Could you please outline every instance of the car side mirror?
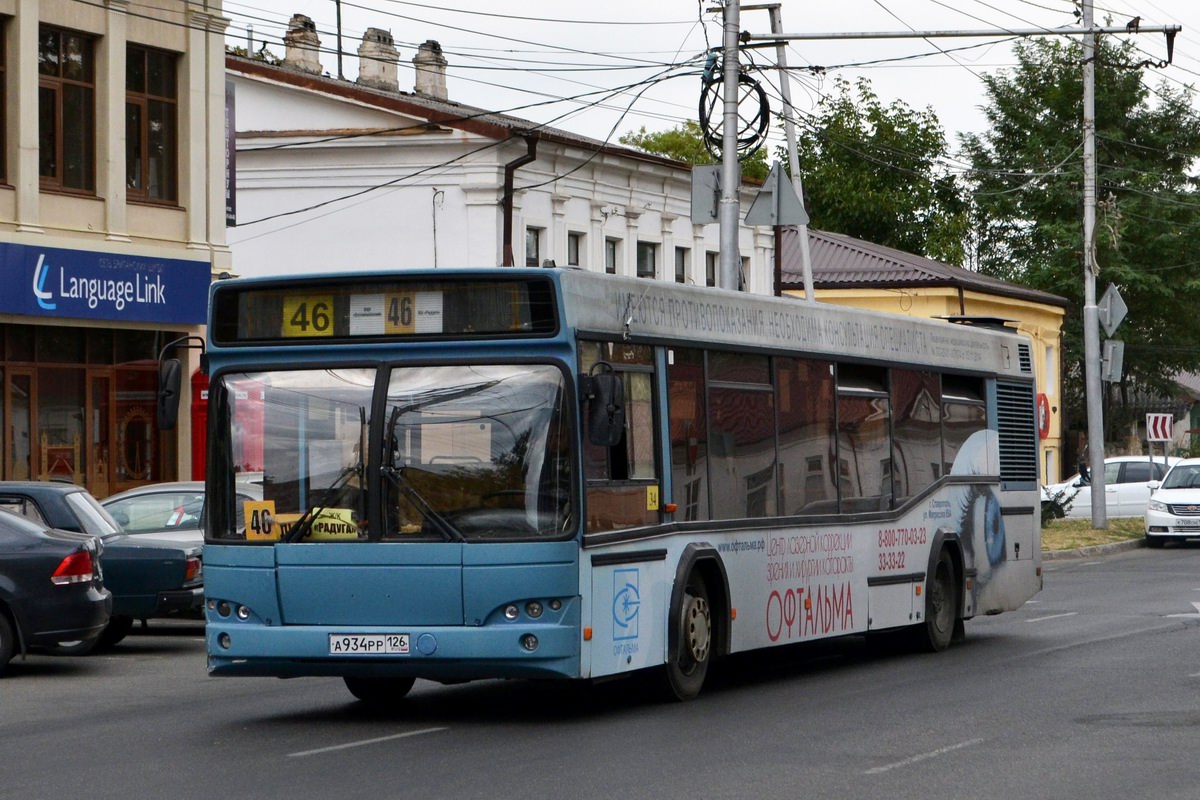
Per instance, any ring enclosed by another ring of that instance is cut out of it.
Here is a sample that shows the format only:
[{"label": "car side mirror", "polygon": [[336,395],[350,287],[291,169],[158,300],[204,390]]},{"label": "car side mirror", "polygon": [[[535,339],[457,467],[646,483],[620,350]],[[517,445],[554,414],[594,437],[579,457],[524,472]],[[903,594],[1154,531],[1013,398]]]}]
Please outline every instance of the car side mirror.
[{"label": "car side mirror", "polygon": [[1147,484],[1148,488],[1152,491],[1157,490],[1161,485],[1160,481],[1156,480],[1150,480]]}]

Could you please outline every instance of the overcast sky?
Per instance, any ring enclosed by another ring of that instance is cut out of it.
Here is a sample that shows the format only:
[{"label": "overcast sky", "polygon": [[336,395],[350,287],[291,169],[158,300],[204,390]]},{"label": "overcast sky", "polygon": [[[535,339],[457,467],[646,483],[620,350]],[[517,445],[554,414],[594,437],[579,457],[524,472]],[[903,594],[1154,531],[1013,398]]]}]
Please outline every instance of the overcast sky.
[{"label": "overcast sky", "polygon": [[[400,88],[412,90],[415,46],[427,40],[438,40],[449,63],[447,83],[450,99],[611,141],[631,129],[665,130],[697,116],[704,51],[723,39],[719,13],[707,13],[718,4],[688,0],[559,0],[543,2],[357,0],[341,2],[342,74],[351,80],[358,76],[356,52],[367,27],[390,30],[400,51]],[[985,101],[980,75],[1012,67],[1015,62],[1003,37],[960,39],[793,41],[785,55],[791,67],[821,66],[825,72],[792,71],[792,99],[800,114],[811,113],[836,76],[869,79],[881,99],[935,110],[953,148],[958,132],[981,132],[986,128],[979,106]],[[1073,0],[781,0],[782,29],[785,33],[818,33],[1057,28],[1077,26]],[[282,36],[291,14],[302,13],[314,19],[321,39],[323,67],[334,76],[338,71],[335,0],[249,0],[224,3],[225,14],[232,20],[228,38],[231,44],[261,46],[282,57]],[[1146,69],[1143,80],[1155,86],[1164,79],[1174,87],[1200,82],[1200,3],[1195,0],[1095,0],[1096,23],[1122,25],[1139,15],[1143,26],[1182,25],[1175,43],[1174,65],[1163,70]],[[1143,33],[1134,39],[1146,58],[1158,60],[1167,57],[1162,33]],[[743,10],[740,28],[753,33],[770,33],[770,18],[765,10]],[[753,54],[755,64],[774,64],[774,48]],[[768,92],[776,108],[779,77],[771,74]]]}]

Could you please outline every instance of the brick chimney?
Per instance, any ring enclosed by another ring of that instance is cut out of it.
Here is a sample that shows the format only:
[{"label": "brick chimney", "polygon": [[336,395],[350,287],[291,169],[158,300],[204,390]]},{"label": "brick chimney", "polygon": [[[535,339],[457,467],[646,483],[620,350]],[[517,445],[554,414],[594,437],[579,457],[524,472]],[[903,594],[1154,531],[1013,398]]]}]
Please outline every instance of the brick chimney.
[{"label": "brick chimney", "polygon": [[321,74],[322,68],[319,58],[320,43],[315,24],[310,17],[300,14],[295,14],[290,18],[288,32],[284,35],[285,51],[284,66],[313,74]]},{"label": "brick chimney", "polygon": [[412,61],[416,70],[415,93],[447,101],[448,97],[446,82],[446,69],[448,62],[444,56],[439,43],[434,40],[428,40],[419,46],[417,54]]},{"label": "brick chimney", "polygon": [[364,34],[363,39],[358,51],[360,70],[357,82],[362,85],[394,92],[399,92],[397,69],[399,55],[391,33],[377,28],[368,28]]}]

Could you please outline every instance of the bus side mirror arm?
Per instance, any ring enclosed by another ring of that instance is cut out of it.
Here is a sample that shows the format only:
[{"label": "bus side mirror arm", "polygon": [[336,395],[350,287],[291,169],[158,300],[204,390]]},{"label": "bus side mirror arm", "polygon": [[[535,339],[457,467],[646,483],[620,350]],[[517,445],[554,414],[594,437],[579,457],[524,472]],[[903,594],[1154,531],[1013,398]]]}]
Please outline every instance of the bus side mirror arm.
[{"label": "bus side mirror arm", "polygon": [[203,338],[196,336],[186,336],[166,344],[160,352],[158,362],[157,420],[158,428],[163,431],[173,430],[177,422],[182,376],[182,366],[180,360],[176,358],[164,359],[165,355],[176,346],[201,350],[201,369],[207,372],[207,356]]},{"label": "bus side mirror arm", "polygon": [[[625,408],[624,403],[624,385],[621,376],[615,373],[609,363],[601,361],[594,365],[591,373],[580,377],[580,399],[587,402],[587,435],[590,443],[597,446],[608,447],[614,446],[620,441],[624,431]],[[597,374],[597,368],[607,369]]]}]

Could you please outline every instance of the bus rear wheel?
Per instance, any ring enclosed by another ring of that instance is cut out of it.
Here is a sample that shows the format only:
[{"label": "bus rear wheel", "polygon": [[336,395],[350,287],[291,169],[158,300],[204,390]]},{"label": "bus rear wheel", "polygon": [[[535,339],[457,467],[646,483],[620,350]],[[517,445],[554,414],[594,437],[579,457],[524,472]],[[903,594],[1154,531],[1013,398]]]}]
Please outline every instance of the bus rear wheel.
[{"label": "bus rear wheel", "polygon": [[921,648],[930,652],[940,652],[948,647],[953,637],[958,620],[959,598],[959,584],[953,559],[945,548],[939,554],[931,579],[927,582],[923,623],[917,629],[917,643]]},{"label": "bus rear wheel", "polygon": [[683,701],[693,699],[699,694],[705,679],[712,651],[713,635],[712,613],[706,586],[702,576],[694,572],[689,577],[685,587],[677,618],[671,622],[676,628],[676,645],[663,670],[663,677],[668,699]]},{"label": "bus rear wheel", "polygon": [[345,676],[344,681],[347,688],[355,698],[363,702],[379,705],[389,705],[397,703],[407,695],[415,683],[415,678],[410,677],[400,678],[387,678],[357,677]]}]

